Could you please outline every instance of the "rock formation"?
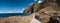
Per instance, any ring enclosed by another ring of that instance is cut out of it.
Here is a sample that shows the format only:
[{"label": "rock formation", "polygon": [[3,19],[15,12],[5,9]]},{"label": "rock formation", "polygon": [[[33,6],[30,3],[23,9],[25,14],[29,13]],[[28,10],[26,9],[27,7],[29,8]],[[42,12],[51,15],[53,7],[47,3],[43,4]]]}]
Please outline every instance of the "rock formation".
[{"label": "rock formation", "polygon": [[34,3],[33,5],[29,7],[29,8],[24,10],[23,13],[28,13],[29,14],[34,13]]},{"label": "rock formation", "polygon": [[[40,13],[40,17],[42,18],[40,18],[42,22],[43,23],[47,23],[49,20],[51,16],[55,16],[54,12],[55,13],[57,13],[57,16],[60,16],[60,9],[59,4],[58,2],[57,4],[58,0],[48,0],[44,1],[45,3],[44,4],[44,8],[40,10],[36,11],[39,13]],[[45,14],[45,12],[50,12],[47,14]],[[44,12],[43,14],[41,13]],[[41,16],[41,15],[42,15],[43,16]],[[47,17],[47,18],[46,19],[46,17]]]},{"label": "rock formation", "polygon": [[40,5],[41,4],[32,4],[32,5],[28,7],[28,8],[23,11],[23,13],[27,13],[31,14],[35,12]]},{"label": "rock formation", "polygon": [[[57,13],[57,16],[60,16],[60,2],[59,4],[60,0],[45,0],[41,3],[38,4],[40,4],[38,8],[33,12],[38,13],[41,15],[39,17],[38,14],[36,15],[40,18],[38,20],[42,22],[43,23],[48,23],[46,22],[50,21],[50,17],[53,16],[55,16],[55,13]],[[48,12],[47,14],[45,13]],[[35,7],[34,6],[34,8],[35,8]]]}]

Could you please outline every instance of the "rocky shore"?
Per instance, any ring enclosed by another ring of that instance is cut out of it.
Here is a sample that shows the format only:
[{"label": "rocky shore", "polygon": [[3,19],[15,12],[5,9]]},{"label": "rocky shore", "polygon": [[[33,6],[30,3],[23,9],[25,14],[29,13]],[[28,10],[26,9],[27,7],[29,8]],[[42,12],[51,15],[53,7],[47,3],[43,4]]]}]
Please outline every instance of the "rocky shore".
[{"label": "rocky shore", "polygon": [[5,18],[0,18],[0,23],[30,23],[32,19],[32,15],[28,15],[30,16],[21,16],[23,17],[19,16],[12,16]]}]

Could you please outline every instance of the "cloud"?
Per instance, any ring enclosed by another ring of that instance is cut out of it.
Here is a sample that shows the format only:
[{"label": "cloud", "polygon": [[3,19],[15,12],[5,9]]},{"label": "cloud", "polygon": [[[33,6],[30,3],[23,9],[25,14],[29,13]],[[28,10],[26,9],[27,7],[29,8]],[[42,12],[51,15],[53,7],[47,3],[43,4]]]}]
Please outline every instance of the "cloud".
[{"label": "cloud", "polygon": [[22,12],[26,9],[24,8],[21,10],[17,11],[17,13],[24,13]]},{"label": "cloud", "polygon": [[0,10],[0,13],[17,13],[14,11],[9,11],[1,12]]},{"label": "cloud", "polygon": [[21,9],[24,10],[25,10],[25,8]]},{"label": "cloud", "polygon": [[30,5],[35,4],[33,2],[28,5]]},{"label": "cloud", "polygon": [[23,13],[23,11],[17,11],[17,13]]},{"label": "cloud", "polygon": [[39,0],[38,3],[39,3],[43,2]]},{"label": "cloud", "polygon": [[0,12],[0,13],[4,13],[5,12]]},{"label": "cloud", "polygon": [[24,7],[20,12],[21,12],[22,14],[25,9]]},{"label": "cloud", "polygon": [[22,12],[26,9],[24,7],[23,9],[14,11],[11,10],[3,12],[0,11],[0,13],[24,13]]}]

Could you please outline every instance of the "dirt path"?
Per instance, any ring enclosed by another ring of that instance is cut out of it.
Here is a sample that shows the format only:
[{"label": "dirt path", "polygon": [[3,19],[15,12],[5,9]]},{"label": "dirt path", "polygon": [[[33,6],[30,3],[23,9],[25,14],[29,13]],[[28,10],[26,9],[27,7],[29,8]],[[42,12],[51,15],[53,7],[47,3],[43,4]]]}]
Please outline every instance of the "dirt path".
[{"label": "dirt path", "polygon": [[31,22],[32,23],[42,23],[40,21],[35,18],[34,14],[32,15],[34,16]]}]

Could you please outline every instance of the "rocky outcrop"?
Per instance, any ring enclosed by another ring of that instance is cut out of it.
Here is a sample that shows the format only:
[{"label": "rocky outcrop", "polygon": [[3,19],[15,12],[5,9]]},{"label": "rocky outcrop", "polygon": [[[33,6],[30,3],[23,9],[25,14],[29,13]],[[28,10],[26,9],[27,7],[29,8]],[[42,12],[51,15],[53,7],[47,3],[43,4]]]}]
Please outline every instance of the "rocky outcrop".
[{"label": "rocky outcrop", "polygon": [[33,5],[23,11],[23,13],[28,13],[29,14],[34,13],[34,3]]},{"label": "rocky outcrop", "polygon": [[[42,9],[37,11],[38,14],[39,12],[40,16],[40,21],[43,23],[47,23],[49,21],[51,20],[49,20],[51,16],[54,16],[55,16],[55,13],[57,13],[56,16],[59,16],[60,16],[60,8],[58,2],[58,0],[46,0],[44,2],[46,3],[43,4],[44,8]],[[46,13],[47,11],[47,15]],[[39,9],[39,8],[38,7],[38,9]],[[55,18],[56,17],[54,17],[54,18]],[[52,23],[53,23],[53,22],[52,21]]]},{"label": "rocky outcrop", "polygon": [[23,13],[27,13],[31,14],[35,12],[40,5],[41,4],[32,4],[32,5],[28,7],[28,8],[23,11]]},{"label": "rocky outcrop", "polygon": [[[60,0],[45,0],[41,3],[40,4],[38,8],[35,9],[37,10],[33,9],[36,11],[33,12],[37,13],[36,18],[38,17],[38,20],[42,22],[43,23],[48,23],[46,22],[50,21],[51,16],[55,16],[55,13],[57,13],[57,16],[60,16],[60,2],[59,4]],[[34,6],[34,8],[35,8],[35,7]],[[38,14],[39,14],[39,15],[38,16]]]},{"label": "rocky outcrop", "polygon": [[[24,13],[29,13],[30,12],[31,14],[32,11],[31,11],[33,8],[33,13],[34,12],[37,12],[42,9],[46,7],[50,6],[56,7],[52,9],[54,9],[55,10],[60,9],[59,7],[60,5],[59,1],[60,2],[59,0],[44,0],[42,3],[34,4],[34,6],[32,5],[26,9],[25,8]],[[56,5],[53,5],[54,4]],[[52,8],[53,7],[51,7],[51,8]],[[56,8],[57,7],[59,8]],[[31,9],[31,8],[32,8],[32,9]]]}]

